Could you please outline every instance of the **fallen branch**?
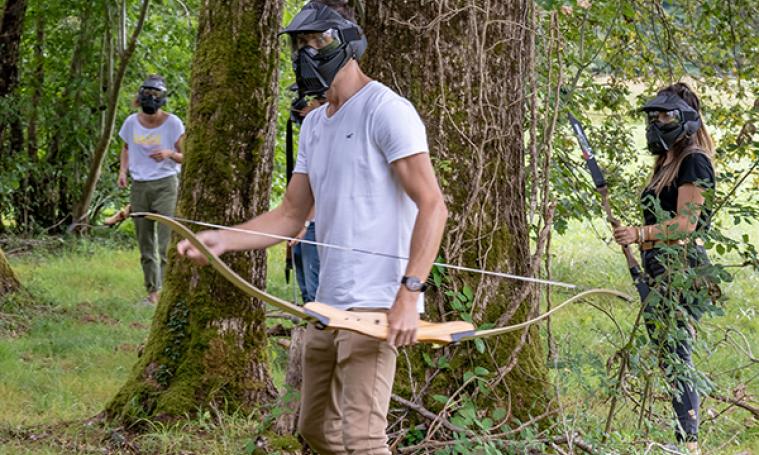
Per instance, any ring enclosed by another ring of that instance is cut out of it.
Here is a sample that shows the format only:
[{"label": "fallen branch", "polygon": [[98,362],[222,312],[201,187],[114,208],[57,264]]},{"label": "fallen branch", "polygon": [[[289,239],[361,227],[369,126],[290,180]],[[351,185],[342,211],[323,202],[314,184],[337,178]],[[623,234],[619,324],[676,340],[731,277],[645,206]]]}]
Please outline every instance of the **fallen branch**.
[{"label": "fallen branch", "polygon": [[418,404],[414,403],[395,394],[391,394],[391,399],[403,406],[416,412],[423,417],[433,422],[439,421],[443,427],[453,432],[465,433],[472,433],[472,431],[455,425],[431,411]]},{"label": "fallen branch", "polygon": [[748,411],[753,415],[754,419],[759,420],[759,408],[756,407],[749,404],[744,401],[735,398],[731,398],[713,393],[709,396],[718,401],[736,406]]}]

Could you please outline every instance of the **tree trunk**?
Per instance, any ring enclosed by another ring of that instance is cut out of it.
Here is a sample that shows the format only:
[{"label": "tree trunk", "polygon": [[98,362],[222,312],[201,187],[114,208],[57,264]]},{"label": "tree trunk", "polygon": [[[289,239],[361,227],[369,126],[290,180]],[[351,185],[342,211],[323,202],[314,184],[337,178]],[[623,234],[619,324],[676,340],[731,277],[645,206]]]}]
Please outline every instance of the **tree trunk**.
[{"label": "tree trunk", "polygon": [[300,408],[299,392],[302,384],[302,366],[303,344],[305,333],[305,328],[297,326],[292,328],[290,339],[290,344],[288,354],[288,362],[285,379],[285,389],[281,397],[282,405],[287,410],[276,419],[275,428],[278,434],[291,434],[296,432],[298,419]]},{"label": "tree trunk", "polygon": [[44,43],[45,39],[44,28],[45,27],[44,14],[38,12],[35,21],[35,36],[33,66],[33,77],[31,103],[31,109],[27,132],[28,137],[27,146],[27,152],[32,163],[36,162],[39,146],[37,132],[39,117],[39,105],[42,99],[44,83]]},{"label": "tree trunk", "polygon": [[[199,19],[198,40],[192,70],[192,87],[186,151],[178,211],[183,217],[228,225],[240,222],[268,210],[276,126],[278,51],[277,33],[281,16],[281,2],[274,0],[242,0],[231,2],[209,0],[203,3]],[[210,268],[199,268],[177,255],[174,246],[169,250],[169,265],[164,287],[144,353],[135,366],[130,379],[107,406],[107,415],[131,423],[143,418],[157,419],[191,413],[207,405],[249,412],[277,396],[268,370],[267,347],[264,305],[247,297]],[[265,287],[266,265],[265,252],[226,254],[223,259],[241,275],[250,277],[256,286]]]},{"label": "tree trunk", "polygon": [[[380,80],[412,101],[425,121],[431,154],[446,195],[450,216],[443,247],[446,262],[524,275],[533,272],[529,269],[530,245],[525,188],[524,145],[525,82],[530,64],[529,41],[532,5],[530,1],[453,0],[445,1],[365,0],[364,24],[370,46],[362,66],[369,76]],[[549,405],[547,374],[537,327],[486,341],[481,353],[474,342],[440,352],[426,351],[432,357],[448,356],[452,369],[437,371],[420,358],[399,362],[396,391],[437,410],[441,406],[429,398],[434,393],[450,394],[461,385],[461,373],[479,366],[488,370],[486,391],[476,389],[476,382],[464,391],[482,408],[502,407],[519,420],[544,413]],[[525,321],[536,309],[536,293],[524,283],[474,275],[451,274],[446,286],[459,293],[467,283],[474,291],[461,293],[462,313],[471,313],[475,324],[490,322],[502,325]],[[428,292],[427,310],[434,319],[451,312],[441,293]],[[407,365],[415,365],[414,378],[427,380],[422,392],[408,383]]]},{"label": "tree trunk", "polygon": [[14,292],[18,291],[21,287],[20,282],[11,267],[1,248],[0,250],[0,299]]},{"label": "tree trunk", "polygon": [[[27,7],[27,0],[6,0],[0,25],[0,98],[4,98],[3,102],[8,102],[18,83],[18,70],[20,51],[20,44]],[[23,146],[23,132],[18,110],[18,103],[11,103],[11,112],[7,118],[0,118],[0,148],[3,148],[5,143],[4,138],[6,128],[10,130],[9,139],[9,149],[12,155],[22,150]]]}]

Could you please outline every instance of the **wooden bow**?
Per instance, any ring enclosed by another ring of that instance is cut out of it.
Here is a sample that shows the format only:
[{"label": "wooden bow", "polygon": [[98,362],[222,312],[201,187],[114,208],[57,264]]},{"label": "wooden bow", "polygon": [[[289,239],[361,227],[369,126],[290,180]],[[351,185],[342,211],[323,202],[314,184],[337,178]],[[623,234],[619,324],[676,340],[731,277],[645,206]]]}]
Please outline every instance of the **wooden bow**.
[{"label": "wooden bow", "polygon": [[[380,339],[387,339],[388,325],[386,314],[382,312],[357,312],[340,310],[323,303],[311,302],[301,307],[261,290],[241,277],[215,254],[189,229],[174,219],[163,215],[144,212],[132,213],[132,217],[142,217],[164,224],[181,237],[187,240],[199,251],[204,254],[209,263],[214,269],[246,294],[269,304],[291,315],[315,324],[321,328],[348,330]],[[518,324],[477,331],[471,323],[464,321],[455,321],[439,323],[420,321],[417,333],[417,342],[435,344],[446,344],[479,338],[494,336],[522,329],[545,319],[569,304],[595,294],[608,294],[629,301],[633,300],[627,295],[614,290],[598,288],[582,292],[566,300],[551,310],[535,318]]]}]

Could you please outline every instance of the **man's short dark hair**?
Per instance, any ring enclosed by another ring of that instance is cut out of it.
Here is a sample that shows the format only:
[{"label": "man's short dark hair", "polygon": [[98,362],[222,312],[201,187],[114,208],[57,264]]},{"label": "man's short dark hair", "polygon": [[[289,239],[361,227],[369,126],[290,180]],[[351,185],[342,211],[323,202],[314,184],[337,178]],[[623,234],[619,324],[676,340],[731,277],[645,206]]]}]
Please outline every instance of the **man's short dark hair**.
[{"label": "man's short dark hair", "polygon": [[349,0],[312,0],[312,3],[317,3],[325,5],[333,9],[339,13],[343,18],[355,23],[356,21],[356,17],[354,8],[349,4]]}]

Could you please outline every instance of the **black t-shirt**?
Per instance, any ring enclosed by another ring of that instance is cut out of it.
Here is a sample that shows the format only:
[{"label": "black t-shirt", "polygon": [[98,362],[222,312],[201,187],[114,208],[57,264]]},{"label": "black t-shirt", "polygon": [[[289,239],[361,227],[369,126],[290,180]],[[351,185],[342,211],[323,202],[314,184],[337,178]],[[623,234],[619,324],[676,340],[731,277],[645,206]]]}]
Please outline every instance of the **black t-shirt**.
[{"label": "black t-shirt", "polygon": [[[656,219],[655,200],[658,199],[661,209],[667,212],[673,218],[677,213],[677,205],[678,187],[690,183],[706,190],[714,188],[715,184],[715,177],[712,165],[708,157],[703,153],[697,151],[689,154],[682,161],[675,179],[672,183],[663,189],[657,197],[653,189],[647,187],[640,196],[643,208],[644,225],[651,225],[661,221]],[[710,225],[711,210],[708,198],[701,210],[697,229],[708,229]]]}]

